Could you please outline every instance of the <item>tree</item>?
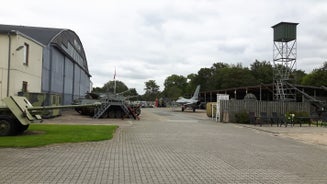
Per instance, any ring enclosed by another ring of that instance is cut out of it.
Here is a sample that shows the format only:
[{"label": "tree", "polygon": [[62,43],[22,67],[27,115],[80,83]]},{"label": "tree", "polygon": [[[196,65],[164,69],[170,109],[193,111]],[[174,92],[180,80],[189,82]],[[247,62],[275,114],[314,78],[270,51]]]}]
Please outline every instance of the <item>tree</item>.
[{"label": "tree", "polygon": [[303,77],[302,84],[306,85],[319,86],[327,86],[327,61],[326,61],[321,68],[316,69],[314,70],[309,74]]},{"label": "tree", "polygon": [[136,90],[135,88],[131,88],[126,91],[120,94],[122,95],[129,98],[130,99],[136,99],[139,95]]},{"label": "tree", "polygon": [[[120,93],[124,92],[128,90],[128,87],[121,81],[117,80],[116,83],[116,93]],[[103,88],[104,92],[112,92],[113,94],[115,86],[115,81],[110,81],[108,82],[105,84],[104,84]]]},{"label": "tree", "polygon": [[95,93],[100,93],[104,92],[102,88],[100,87],[96,87],[92,89],[92,92]]},{"label": "tree", "polygon": [[292,78],[294,83],[297,84],[302,84],[302,82],[304,78],[307,74],[302,70],[294,70],[291,74],[290,78]]},{"label": "tree", "polygon": [[200,84],[201,86],[201,90],[205,91],[206,90],[210,90],[211,88],[212,83],[210,82],[213,80],[211,80],[213,76],[212,73],[212,69],[208,68],[201,68],[198,72],[198,74],[194,78],[192,83],[198,85]]},{"label": "tree", "polygon": [[184,94],[182,90],[176,86],[171,86],[173,87],[170,87],[166,89],[165,90],[165,95],[169,98],[173,100],[177,100],[178,97],[183,96],[183,94]]},{"label": "tree", "polygon": [[[105,93],[114,93],[115,83],[115,81],[108,81],[108,82],[104,84],[104,86],[100,88],[101,87],[98,87],[94,88],[92,92]],[[120,93],[124,92],[128,90],[128,88],[122,81],[118,81],[117,79],[116,84],[116,93]]]},{"label": "tree", "polygon": [[264,84],[269,84],[273,82],[273,68],[270,62],[264,61],[261,62],[257,60],[256,59],[254,63],[250,65],[252,75],[253,75],[256,80],[256,83],[259,84],[263,83]]},{"label": "tree", "polygon": [[145,86],[144,91],[145,89],[146,93],[158,93],[159,91],[159,87],[156,83],[155,80],[150,80],[146,82],[145,81]]},{"label": "tree", "polygon": [[145,89],[145,94],[143,96],[145,100],[151,101],[155,100],[156,96],[157,98],[160,93],[159,88],[160,87],[156,84],[155,80],[150,80],[146,82],[145,81],[145,86],[144,91]]},{"label": "tree", "polygon": [[221,89],[221,86],[224,79],[222,76],[224,71],[231,67],[228,64],[219,62],[221,63],[214,63],[212,67],[211,68],[212,72],[212,76],[210,80],[209,78],[210,89],[212,90],[217,89]]},{"label": "tree", "polygon": [[191,94],[195,91],[193,90],[196,89],[196,86],[199,85],[195,80],[197,76],[197,75],[193,73],[188,75],[187,76],[187,85],[186,92],[184,93]]},{"label": "tree", "polygon": [[[187,82],[187,78],[181,75],[178,75],[174,74],[170,76],[165,79],[164,86],[165,88],[169,88],[173,86],[175,86],[182,89],[186,87]],[[185,91],[184,89],[183,91]]]},{"label": "tree", "polygon": [[163,92],[166,97],[170,98],[175,99],[180,96],[182,96],[183,93],[186,93],[187,87],[187,78],[183,77],[185,76],[173,74],[165,79],[164,86],[165,88]]},{"label": "tree", "polygon": [[226,68],[222,69],[221,74],[222,82],[221,87],[222,89],[236,87],[244,86],[255,85],[256,83],[256,81],[251,72],[248,68],[243,68],[241,64],[237,64],[229,68]]}]

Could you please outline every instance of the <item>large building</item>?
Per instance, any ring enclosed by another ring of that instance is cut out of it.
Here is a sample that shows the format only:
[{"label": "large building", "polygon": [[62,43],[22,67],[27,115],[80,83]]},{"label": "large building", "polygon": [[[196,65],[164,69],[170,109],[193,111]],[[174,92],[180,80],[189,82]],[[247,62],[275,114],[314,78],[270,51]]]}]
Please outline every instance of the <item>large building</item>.
[{"label": "large building", "polygon": [[67,29],[32,27],[23,26],[3,25],[0,24],[0,84],[1,88],[0,99],[12,95],[17,95],[20,91],[39,92],[50,94],[57,94],[61,96],[62,104],[70,104],[73,99],[83,96],[91,90],[90,74],[88,68],[85,52],[82,44],[78,36],[74,31]]}]

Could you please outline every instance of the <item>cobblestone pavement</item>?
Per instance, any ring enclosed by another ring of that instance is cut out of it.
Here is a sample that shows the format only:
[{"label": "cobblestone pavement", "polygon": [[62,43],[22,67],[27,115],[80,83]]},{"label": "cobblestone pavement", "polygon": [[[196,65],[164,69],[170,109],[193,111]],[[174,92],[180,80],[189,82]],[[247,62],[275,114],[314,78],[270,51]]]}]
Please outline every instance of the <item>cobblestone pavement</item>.
[{"label": "cobblestone pavement", "polygon": [[[201,113],[179,112],[172,112],[166,109],[145,109],[142,113],[142,120],[136,121],[122,120],[124,125],[118,130],[113,139],[108,141],[71,144],[59,144],[36,148],[21,149],[4,148],[0,149],[0,183],[118,183],[262,183],[327,183],[327,150],[314,145],[306,144],[278,136],[274,134],[237,125],[217,123],[210,120]],[[120,124],[119,120],[114,123]]]}]

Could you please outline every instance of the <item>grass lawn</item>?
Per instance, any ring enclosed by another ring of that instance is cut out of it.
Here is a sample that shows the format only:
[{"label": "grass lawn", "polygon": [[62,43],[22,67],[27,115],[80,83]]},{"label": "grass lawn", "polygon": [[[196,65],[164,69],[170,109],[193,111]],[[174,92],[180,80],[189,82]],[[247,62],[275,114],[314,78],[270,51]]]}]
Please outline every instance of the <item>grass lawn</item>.
[{"label": "grass lawn", "polygon": [[92,141],[96,141],[107,140],[112,138],[114,133],[118,126],[100,125],[66,125],[44,124],[31,124],[29,128],[22,135],[10,136],[6,136],[0,137],[0,147],[35,147],[47,145],[57,143],[70,143]]}]

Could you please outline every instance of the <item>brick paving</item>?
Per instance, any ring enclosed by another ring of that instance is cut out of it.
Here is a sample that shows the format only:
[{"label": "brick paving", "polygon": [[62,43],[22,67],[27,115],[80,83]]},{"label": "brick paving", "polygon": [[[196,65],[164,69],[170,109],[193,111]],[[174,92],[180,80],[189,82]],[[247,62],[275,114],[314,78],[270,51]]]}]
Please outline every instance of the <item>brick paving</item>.
[{"label": "brick paving", "polygon": [[[274,134],[237,125],[217,123],[208,119],[200,113],[178,112],[173,112],[163,109],[145,109],[142,113],[142,120],[136,121],[123,120],[122,124],[112,140],[106,141],[71,144],[59,144],[36,148],[4,148],[0,149],[0,183],[116,183],[234,183],[327,183],[327,150],[318,146],[306,144],[278,136]],[[113,121],[119,125],[121,121]]]}]

